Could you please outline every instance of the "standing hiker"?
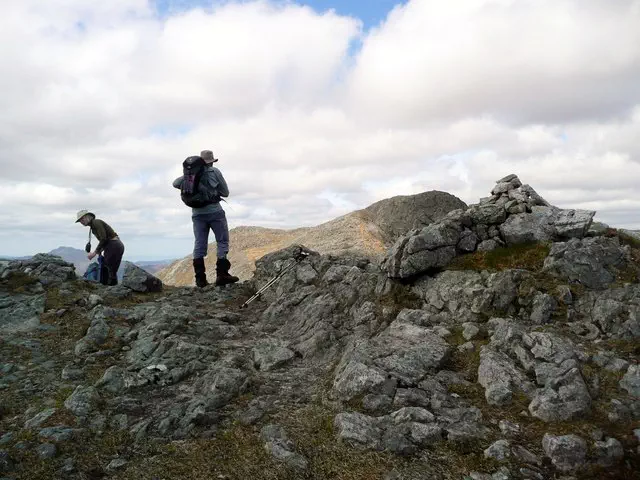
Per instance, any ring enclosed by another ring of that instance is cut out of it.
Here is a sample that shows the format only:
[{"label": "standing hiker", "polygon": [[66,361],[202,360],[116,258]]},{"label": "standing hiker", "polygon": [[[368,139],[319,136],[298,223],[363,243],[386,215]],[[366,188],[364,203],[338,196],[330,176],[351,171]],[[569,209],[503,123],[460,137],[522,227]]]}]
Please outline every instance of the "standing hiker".
[{"label": "standing hiker", "polygon": [[229,249],[229,232],[225,213],[220,204],[221,197],[228,197],[229,191],[225,180],[220,170],[211,165],[218,161],[210,150],[203,150],[199,156],[188,157],[183,163],[183,175],[172,182],[173,186],[181,190],[181,197],[185,204],[192,207],[192,218],[195,241],[193,255],[193,266],[195,275],[196,285],[201,288],[208,286],[204,258],[207,254],[209,230],[213,230],[217,246],[216,278],[215,284],[219,286],[238,282],[238,277],[229,274],[231,265],[227,257]]},{"label": "standing hiker", "polygon": [[80,210],[77,214],[77,218],[76,223],[80,222],[84,226],[90,226],[89,241],[92,232],[99,242],[95,250],[91,252],[90,240],[87,245],[88,259],[91,260],[97,255],[104,254],[104,262],[108,271],[108,280],[101,282],[107,285],[117,285],[117,272],[120,266],[125,247],[112,227],[102,220],[96,218],[95,214],[87,210]]}]

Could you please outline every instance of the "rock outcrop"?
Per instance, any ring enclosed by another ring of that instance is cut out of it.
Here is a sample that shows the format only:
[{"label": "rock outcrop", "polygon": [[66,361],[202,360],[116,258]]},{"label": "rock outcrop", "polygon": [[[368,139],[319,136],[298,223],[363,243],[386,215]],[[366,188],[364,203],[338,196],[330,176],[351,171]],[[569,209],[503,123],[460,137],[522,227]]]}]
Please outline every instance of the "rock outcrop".
[{"label": "rock outcrop", "polygon": [[457,255],[471,252],[492,250],[500,246],[539,242],[549,242],[584,237],[590,229],[595,212],[580,210],[563,210],[552,206],[527,185],[523,185],[516,175],[510,175],[498,181],[490,197],[481,199],[480,203],[469,208],[452,211],[441,220],[420,229],[416,229],[398,239],[385,259],[384,267],[391,278],[407,278],[446,267]]}]

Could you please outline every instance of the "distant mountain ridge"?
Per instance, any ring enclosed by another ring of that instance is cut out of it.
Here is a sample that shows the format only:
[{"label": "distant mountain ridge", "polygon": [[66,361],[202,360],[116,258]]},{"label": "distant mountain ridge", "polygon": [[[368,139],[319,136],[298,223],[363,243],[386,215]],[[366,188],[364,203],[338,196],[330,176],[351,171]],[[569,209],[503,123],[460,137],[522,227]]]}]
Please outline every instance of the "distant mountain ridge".
[{"label": "distant mountain ridge", "polygon": [[[414,195],[397,196],[377,202],[363,209],[352,212],[317,226],[299,228],[288,230],[249,226],[241,226],[230,230],[230,249],[229,258],[232,264],[232,273],[242,280],[249,279],[255,268],[255,261],[266,254],[285,248],[293,243],[302,244],[323,254],[338,254],[350,251],[361,253],[372,259],[379,259],[399,236],[414,228],[419,228],[432,223],[443,217],[452,210],[468,208],[463,201],[448,193],[437,191],[430,191]],[[193,284],[192,256],[189,255],[157,273],[158,277],[166,284],[184,286]],[[215,276],[215,241],[209,245],[209,255],[205,260],[208,276],[211,281]]]}]

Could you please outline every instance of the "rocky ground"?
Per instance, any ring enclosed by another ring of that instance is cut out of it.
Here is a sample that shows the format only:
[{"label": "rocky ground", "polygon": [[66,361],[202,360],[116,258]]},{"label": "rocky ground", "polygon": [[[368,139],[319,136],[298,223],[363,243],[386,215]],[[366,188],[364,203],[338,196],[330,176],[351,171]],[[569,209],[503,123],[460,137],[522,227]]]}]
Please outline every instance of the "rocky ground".
[{"label": "rocky ground", "polygon": [[[381,266],[357,255],[320,255],[296,245],[260,258],[252,281],[221,288],[167,287],[133,266],[127,266],[123,286],[107,287],[75,279],[72,266],[50,255],[0,264],[0,478],[19,479],[445,479],[591,479],[640,478],[640,288],[640,253],[638,241],[612,229],[593,227],[591,212],[556,210],[512,178],[497,184],[498,193],[480,203],[400,238]],[[247,308],[240,307],[257,288],[291,264],[280,280]],[[499,199],[526,192],[513,204]]]}]

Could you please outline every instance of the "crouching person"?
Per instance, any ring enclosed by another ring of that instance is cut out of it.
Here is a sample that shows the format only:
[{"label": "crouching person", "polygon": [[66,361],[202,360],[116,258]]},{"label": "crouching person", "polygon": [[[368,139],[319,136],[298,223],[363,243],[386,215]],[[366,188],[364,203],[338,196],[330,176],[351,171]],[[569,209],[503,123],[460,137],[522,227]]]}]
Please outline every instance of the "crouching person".
[{"label": "crouching person", "polygon": [[193,265],[195,276],[196,286],[202,288],[208,286],[204,258],[207,254],[209,231],[213,231],[217,246],[216,278],[215,284],[220,286],[237,282],[239,278],[229,273],[231,265],[227,257],[229,249],[229,234],[225,211],[220,204],[221,198],[229,195],[228,187],[221,171],[211,165],[217,161],[210,150],[203,150],[200,156],[188,157],[183,163],[183,175],[173,181],[173,186],[181,190],[181,196],[184,203],[192,208],[192,221],[195,240],[193,255]]},{"label": "crouching person", "polygon": [[90,241],[87,245],[88,259],[91,260],[98,255],[103,254],[104,258],[104,262],[108,271],[108,278],[100,280],[107,285],[118,285],[117,273],[121,263],[125,248],[123,243],[111,226],[102,220],[96,218],[95,214],[87,210],[80,210],[77,214],[77,218],[76,223],[80,222],[84,226],[89,226],[90,230],[89,239],[92,232],[99,242],[96,248],[92,253],[90,250]]}]

